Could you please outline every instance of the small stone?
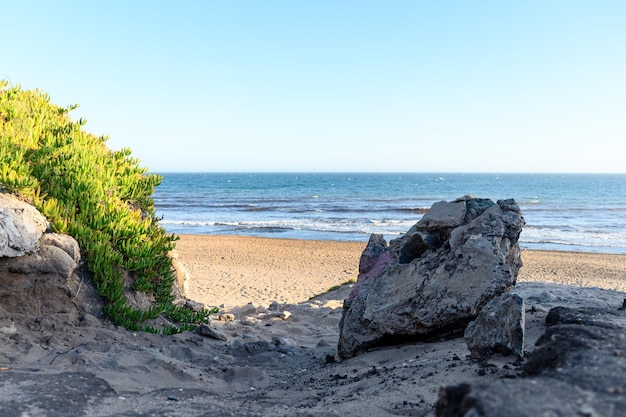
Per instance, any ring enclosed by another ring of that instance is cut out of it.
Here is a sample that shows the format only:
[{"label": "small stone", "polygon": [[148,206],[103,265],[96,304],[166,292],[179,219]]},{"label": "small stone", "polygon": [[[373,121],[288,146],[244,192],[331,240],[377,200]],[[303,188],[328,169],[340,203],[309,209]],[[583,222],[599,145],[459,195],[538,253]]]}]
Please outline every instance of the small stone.
[{"label": "small stone", "polygon": [[279,345],[276,347],[276,351],[280,353],[292,355],[294,354],[294,352],[293,348],[288,346],[283,345]]},{"label": "small stone", "polygon": [[558,301],[558,297],[548,291],[543,291],[537,296],[532,296],[528,298],[537,301],[546,303],[547,302],[553,302]]},{"label": "small stone", "polygon": [[268,311],[278,311],[281,309],[281,305],[276,301],[273,301],[268,308]]},{"label": "small stone", "polygon": [[274,347],[272,343],[262,340],[258,340],[253,342],[248,342],[243,345],[243,349],[250,355],[256,355],[265,352],[273,351]]},{"label": "small stone", "polygon": [[248,316],[254,314],[259,314],[268,311],[263,307],[250,302],[244,306],[232,308],[231,312],[236,316]]},{"label": "small stone", "polygon": [[272,339],[272,343],[273,343],[277,346],[281,345],[285,346],[289,346],[293,347],[297,346],[297,344],[293,339],[285,337],[273,336]]},{"label": "small stone", "polygon": [[7,335],[13,335],[17,333],[17,329],[12,319],[3,319],[1,320],[0,321],[0,333],[3,333]]},{"label": "small stone", "polygon": [[217,340],[226,341],[228,340],[227,336],[222,333],[210,325],[208,324],[202,324],[196,328],[196,332],[201,335],[207,337],[212,338]]},{"label": "small stone", "polygon": [[195,312],[199,312],[203,310],[205,306],[203,303],[198,302],[191,300],[187,300],[185,304],[186,307],[191,310]]},{"label": "small stone", "polygon": [[258,323],[258,320],[252,317],[247,316],[245,317],[244,317],[240,320],[241,324],[246,325],[253,325]]},{"label": "small stone", "polygon": [[481,311],[475,320],[469,323],[465,331],[464,337],[473,359],[487,359],[495,352],[505,355],[514,354],[519,357],[523,356],[523,347],[525,331],[524,303],[520,295],[505,293],[500,296],[491,300]]},{"label": "small stone", "polygon": [[283,311],[281,315],[281,317],[284,321],[285,320],[289,319],[292,315],[289,311]]}]

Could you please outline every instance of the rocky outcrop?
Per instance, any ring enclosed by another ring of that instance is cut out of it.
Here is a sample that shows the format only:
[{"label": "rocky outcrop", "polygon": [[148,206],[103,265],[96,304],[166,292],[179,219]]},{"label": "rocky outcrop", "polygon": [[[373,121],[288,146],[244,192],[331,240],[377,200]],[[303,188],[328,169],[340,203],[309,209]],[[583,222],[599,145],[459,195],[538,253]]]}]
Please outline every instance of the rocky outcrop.
[{"label": "rocky outcrop", "polygon": [[455,201],[437,203],[403,236],[390,242],[389,247],[374,260],[370,259],[363,263],[373,266],[360,274],[356,291],[345,301],[337,353],[343,358],[351,357],[366,349],[409,339],[426,340],[463,332],[467,325],[491,299],[503,293],[514,285],[521,265],[518,238],[525,223],[519,208],[514,200],[501,200],[496,203],[490,200],[466,196]]},{"label": "rocky outcrop", "polygon": [[0,192],[0,257],[16,257],[31,253],[39,248],[39,240],[47,228],[48,224],[46,219],[37,209],[9,194]]},{"label": "rocky outcrop", "polygon": [[[90,271],[81,264],[81,250],[77,241],[69,235],[46,233],[48,222],[36,208],[8,194],[0,193],[0,333],[14,333],[22,324],[36,322],[43,315],[65,314],[74,317],[102,317],[103,301],[95,288]],[[195,311],[203,310],[204,305],[188,300],[185,296],[188,284],[188,273],[174,250],[170,254],[176,277],[172,290],[175,305],[183,306]],[[133,287],[134,277],[131,272],[121,270],[124,283],[123,292],[130,307],[144,311],[153,307],[155,300],[153,296],[137,290]]]},{"label": "rocky outcrop", "polygon": [[536,348],[528,357],[519,379],[501,379],[488,384],[463,384],[440,389],[436,416],[441,417],[473,416],[490,417],[500,416],[523,417],[549,415],[572,416],[624,416],[626,408],[626,384],[623,379],[626,372],[626,311],[615,308],[578,308],[556,307],[550,311],[545,323],[550,326],[536,344]]},{"label": "rocky outcrop", "polygon": [[81,265],[81,255],[78,243],[71,236],[53,233],[46,233],[47,221],[36,208],[20,201],[11,195],[0,193],[0,261],[0,332],[18,338],[26,329],[41,332],[41,344],[46,345],[57,337],[52,334],[62,323],[82,324],[97,322],[102,315],[103,302],[92,283],[89,271]]},{"label": "rocky outcrop", "polygon": [[0,257],[0,306],[9,314],[36,315],[57,313],[68,310],[67,304],[78,293],[81,283],[81,279],[77,274],[80,258],[77,242],[71,236],[54,234],[44,234],[38,243],[39,247],[35,252],[18,257]]},{"label": "rocky outcrop", "polygon": [[500,296],[491,300],[481,311],[476,319],[469,323],[464,333],[464,337],[472,357],[477,360],[486,360],[494,353],[505,355],[513,354],[519,357],[523,356],[525,329],[524,300],[518,295],[505,293]]}]

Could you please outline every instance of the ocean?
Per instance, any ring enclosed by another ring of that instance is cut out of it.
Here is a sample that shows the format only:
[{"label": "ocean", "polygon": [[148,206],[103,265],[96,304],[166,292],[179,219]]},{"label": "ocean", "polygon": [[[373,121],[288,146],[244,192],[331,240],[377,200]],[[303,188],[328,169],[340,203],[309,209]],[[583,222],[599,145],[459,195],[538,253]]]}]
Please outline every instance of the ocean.
[{"label": "ocean", "polygon": [[221,234],[320,240],[367,241],[371,233],[382,233],[388,241],[406,232],[434,202],[445,200],[449,201],[468,194],[495,200],[513,198],[518,202],[527,223],[520,238],[520,247],[531,249],[613,253],[626,254],[626,174],[487,174],[365,173],[163,173],[163,181],[152,196],[161,219],[160,223],[170,234]]}]

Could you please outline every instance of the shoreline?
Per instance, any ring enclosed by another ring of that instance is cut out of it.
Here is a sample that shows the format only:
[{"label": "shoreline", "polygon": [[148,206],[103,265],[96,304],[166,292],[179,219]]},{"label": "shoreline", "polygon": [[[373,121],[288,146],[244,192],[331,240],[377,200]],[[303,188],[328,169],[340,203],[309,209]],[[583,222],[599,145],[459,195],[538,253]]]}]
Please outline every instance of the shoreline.
[{"label": "shoreline", "polygon": [[[340,244],[362,244],[364,248],[368,240],[363,241],[355,240],[323,239],[311,239],[301,238],[279,237],[258,236],[252,235],[224,234],[185,233],[167,233],[181,237],[181,239],[190,237],[195,238],[232,238],[236,239],[240,238],[249,239],[254,239],[274,241],[287,241],[294,242],[298,241],[313,242],[328,242]],[[597,251],[545,249],[538,249],[520,245],[520,249],[522,253],[527,252],[537,252],[574,254],[597,255],[622,256],[626,258],[626,253],[607,252]]]},{"label": "shoreline", "polygon": [[[189,277],[188,297],[209,306],[216,306],[226,310],[251,303],[267,307],[272,302],[291,304],[303,302],[351,280],[357,280],[360,255],[368,242],[316,240],[225,235],[203,235],[183,234],[176,243],[176,249]],[[518,282],[545,282],[582,287],[594,287],[626,292],[626,255],[609,253],[537,250],[525,249],[522,253],[523,266],[518,277]]]}]

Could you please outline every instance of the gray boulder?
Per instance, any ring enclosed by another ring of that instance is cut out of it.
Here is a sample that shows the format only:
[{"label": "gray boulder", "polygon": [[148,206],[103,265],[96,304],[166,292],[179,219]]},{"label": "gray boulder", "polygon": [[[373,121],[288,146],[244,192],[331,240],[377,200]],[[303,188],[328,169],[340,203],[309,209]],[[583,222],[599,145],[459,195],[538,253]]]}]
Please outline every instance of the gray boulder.
[{"label": "gray boulder", "polygon": [[436,412],[437,417],[477,416],[488,417],[506,416],[515,417],[554,416],[625,416],[626,400],[624,377],[626,370],[626,311],[609,308],[574,308],[558,307],[551,310],[545,322],[550,326],[536,342],[536,349],[529,354],[521,375],[514,379],[501,379],[487,383],[468,383],[440,388]]},{"label": "gray boulder", "polygon": [[390,242],[387,251],[377,257],[381,271],[376,271],[376,277],[367,276],[357,282],[358,289],[345,301],[340,327],[338,353],[341,358],[351,357],[366,349],[409,339],[427,340],[463,332],[467,325],[491,299],[510,289],[515,284],[521,263],[518,241],[524,222],[520,209],[514,200],[501,200],[496,203],[489,200],[466,196],[451,202],[438,202],[403,236]]},{"label": "gray boulder", "polygon": [[44,216],[34,207],[18,199],[12,195],[4,193],[0,193],[0,257],[16,257],[31,253],[38,249],[39,245],[39,240],[47,228],[48,224]]},{"label": "gray boulder", "polygon": [[500,296],[491,300],[481,311],[475,320],[469,323],[464,333],[464,337],[472,357],[478,360],[486,360],[494,353],[505,355],[513,354],[519,357],[523,356],[525,328],[524,305],[523,299],[518,295],[505,293]]}]

